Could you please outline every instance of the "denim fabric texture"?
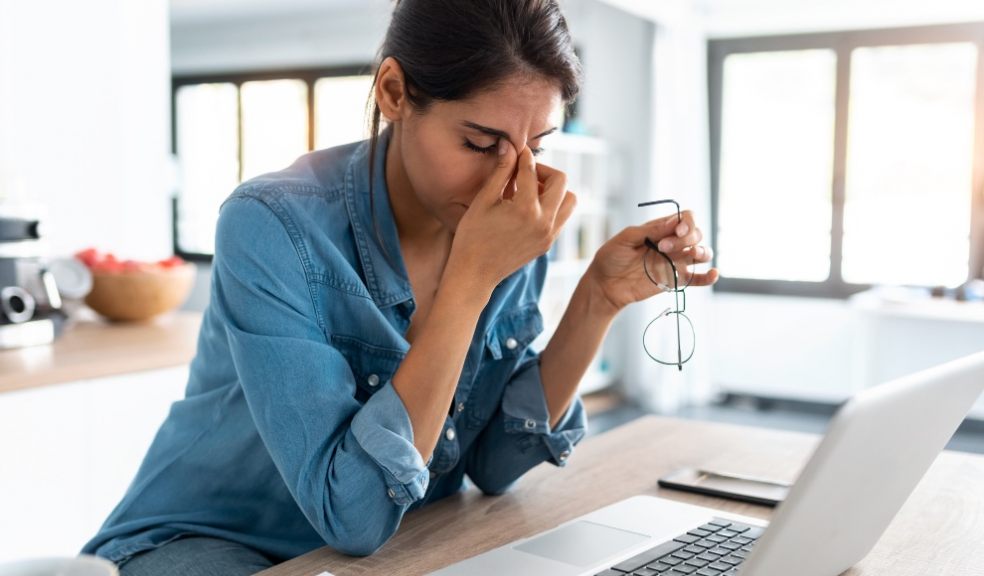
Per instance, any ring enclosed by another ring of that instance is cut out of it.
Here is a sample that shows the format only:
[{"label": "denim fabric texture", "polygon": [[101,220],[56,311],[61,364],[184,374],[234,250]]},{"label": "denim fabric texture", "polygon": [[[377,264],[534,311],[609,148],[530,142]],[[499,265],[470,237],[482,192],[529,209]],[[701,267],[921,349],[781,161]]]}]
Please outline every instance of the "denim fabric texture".
[{"label": "denim fabric texture", "polygon": [[120,566],[120,576],[249,576],[274,565],[270,560],[258,552],[240,544],[224,540],[207,537],[185,537],[170,542],[157,548],[135,555]]},{"label": "denim fabric texture", "polygon": [[501,494],[526,472],[543,461],[562,467],[587,430],[583,405],[579,397],[551,430],[539,369],[539,355],[529,345],[544,329],[538,303],[547,270],[546,255],[531,262],[498,284],[479,319],[441,436],[428,463],[414,447],[410,417],[390,381],[410,347],[404,337],[415,305],[388,197],[384,167],[390,132],[382,133],[377,150],[373,189],[375,214],[370,213],[368,140],[308,153],[286,169],[244,182],[225,200],[219,212],[210,293],[184,398],[173,404],[125,495],[83,551],[118,562],[184,536],[207,536],[240,543],[280,561],[326,545],[349,555],[370,555],[396,532],[405,512],[465,489],[464,477],[486,494]]}]

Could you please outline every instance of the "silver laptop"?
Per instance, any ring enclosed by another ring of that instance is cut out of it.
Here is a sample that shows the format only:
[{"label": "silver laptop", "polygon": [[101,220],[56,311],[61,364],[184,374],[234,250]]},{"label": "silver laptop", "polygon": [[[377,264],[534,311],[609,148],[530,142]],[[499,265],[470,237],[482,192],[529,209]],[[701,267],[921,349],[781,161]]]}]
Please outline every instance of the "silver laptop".
[{"label": "silver laptop", "polygon": [[694,575],[703,576],[837,576],[858,562],[870,551],[984,390],[984,356],[983,352],[863,391],[843,406],[830,423],[828,431],[770,524],[749,518],[649,496],[635,496],[580,517],[531,538],[516,541],[433,573],[442,576],[542,576]]}]

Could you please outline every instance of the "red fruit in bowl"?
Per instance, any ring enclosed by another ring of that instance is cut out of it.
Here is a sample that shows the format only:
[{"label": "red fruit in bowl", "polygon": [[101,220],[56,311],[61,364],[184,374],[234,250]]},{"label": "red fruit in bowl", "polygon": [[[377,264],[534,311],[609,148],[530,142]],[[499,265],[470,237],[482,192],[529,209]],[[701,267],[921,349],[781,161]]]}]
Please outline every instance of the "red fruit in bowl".
[{"label": "red fruit in bowl", "polygon": [[101,257],[100,253],[94,248],[89,248],[80,251],[75,254],[75,258],[83,262],[86,266],[91,268]]},{"label": "red fruit in bowl", "polygon": [[107,272],[112,273],[125,271],[124,264],[114,259],[112,260],[107,259],[96,263],[92,268],[93,271],[100,272]]},{"label": "red fruit in bowl", "polygon": [[156,265],[166,268],[174,268],[182,265],[186,262],[183,259],[177,256],[172,256],[172,257],[158,261]]}]

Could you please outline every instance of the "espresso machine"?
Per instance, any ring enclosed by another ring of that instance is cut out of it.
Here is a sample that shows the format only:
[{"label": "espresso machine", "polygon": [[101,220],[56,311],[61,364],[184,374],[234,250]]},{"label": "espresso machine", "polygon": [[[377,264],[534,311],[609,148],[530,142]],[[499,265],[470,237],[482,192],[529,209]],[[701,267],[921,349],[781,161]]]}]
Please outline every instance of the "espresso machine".
[{"label": "espresso machine", "polygon": [[4,216],[0,213],[0,349],[9,349],[50,343],[62,332],[67,316],[62,310],[62,299],[52,273],[47,269],[43,256],[41,223],[38,219]]}]

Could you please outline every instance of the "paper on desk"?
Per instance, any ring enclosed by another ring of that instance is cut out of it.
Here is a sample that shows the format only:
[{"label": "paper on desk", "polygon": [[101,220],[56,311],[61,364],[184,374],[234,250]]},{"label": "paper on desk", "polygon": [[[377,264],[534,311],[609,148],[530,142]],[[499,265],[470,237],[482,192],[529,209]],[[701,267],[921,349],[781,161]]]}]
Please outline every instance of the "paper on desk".
[{"label": "paper on desk", "polygon": [[317,575],[315,576],[334,576],[334,575],[328,572],[323,572]]}]

